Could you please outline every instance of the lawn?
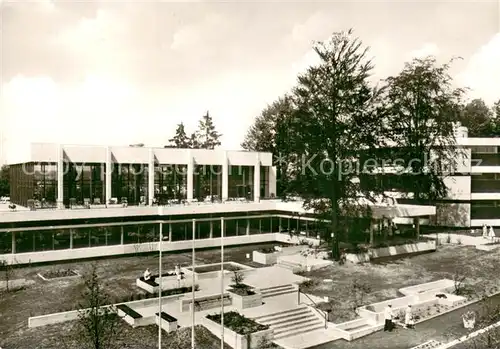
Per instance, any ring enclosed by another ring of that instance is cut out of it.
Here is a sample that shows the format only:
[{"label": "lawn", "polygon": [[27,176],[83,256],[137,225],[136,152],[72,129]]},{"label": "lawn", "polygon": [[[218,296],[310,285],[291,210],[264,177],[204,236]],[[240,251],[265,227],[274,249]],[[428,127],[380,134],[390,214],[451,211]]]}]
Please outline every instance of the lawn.
[{"label": "lawn", "polygon": [[[97,266],[98,274],[103,280],[104,289],[109,295],[112,301],[121,300],[132,295],[143,295],[147,293],[136,286],[136,278],[141,276],[146,268],[150,268],[152,273],[158,273],[158,255],[143,255],[126,257],[73,262],[55,265],[29,266],[15,270],[12,279],[24,278],[35,282],[23,290],[0,294],[0,347],[22,349],[43,348],[56,348],[60,333],[66,333],[69,324],[56,325],[32,329],[27,328],[28,317],[53,313],[78,308],[78,304],[82,301],[81,294],[84,289],[83,278],[61,278],[44,281],[38,277],[36,273],[46,273],[61,270],[75,270],[82,274],[89,270],[94,262]],[[224,259],[257,267],[261,266],[248,260],[245,255],[257,249],[274,246],[271,244],[259,244],[225,248]],[[154,348],[155,336],[149,337],[143,333],[144,329],[140,328],[134,329],[126,325],[123,332],[123,342],[138,343],[136,348]],[[191,265],[192,257],[190,252],[180,253],[163,253],[163,270],[174,269],[175,265],[187,266]],[[220,249],[196,251],[196,263],[203,264],[220,263]],[[4,273],[0,271],[0,280],[4,279]]]}]

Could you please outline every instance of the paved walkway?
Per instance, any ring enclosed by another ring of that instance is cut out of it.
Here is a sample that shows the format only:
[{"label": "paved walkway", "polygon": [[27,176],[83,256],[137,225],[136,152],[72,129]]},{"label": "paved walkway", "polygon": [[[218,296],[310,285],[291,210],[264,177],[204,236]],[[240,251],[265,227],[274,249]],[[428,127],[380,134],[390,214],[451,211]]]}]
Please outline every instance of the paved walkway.
[{"label": "paved walkway", "polygon": [[[399,327],[390,333],[379,331],[351,342],[340,340],[309,348],[311,349],[363,349],[367,348],[380,349],[408,349],[432,339],[445,343],[449,342],[466,334],[467,330],[463,326],[462,315],[469,310],[477,310],[481,306],[479,302],[459,309],[416,325],[414,330],[409,330]],[[495,304],[500,304],[500,294],[491,298]]]}]

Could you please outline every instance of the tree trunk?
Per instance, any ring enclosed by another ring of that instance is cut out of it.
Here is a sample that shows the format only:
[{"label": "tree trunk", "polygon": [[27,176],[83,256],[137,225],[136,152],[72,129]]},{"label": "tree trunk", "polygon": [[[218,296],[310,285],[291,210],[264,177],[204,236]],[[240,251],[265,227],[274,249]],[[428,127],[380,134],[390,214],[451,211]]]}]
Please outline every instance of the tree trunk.
[{"label": "tree trunk", "polygon": [[370,220],[370,229],[369,227],[370,235],[369,243],[372,247],[374,243],[374,224],[373,220]]}]

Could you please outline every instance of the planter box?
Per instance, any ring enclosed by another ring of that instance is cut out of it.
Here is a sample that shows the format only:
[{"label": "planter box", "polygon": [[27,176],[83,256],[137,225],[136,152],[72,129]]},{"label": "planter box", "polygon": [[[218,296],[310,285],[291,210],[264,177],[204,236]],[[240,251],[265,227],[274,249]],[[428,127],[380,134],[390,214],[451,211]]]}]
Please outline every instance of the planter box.
[{"label": "planter box", "polygon": [[[224,342],[230,346],[234,349],[254,349],[258,348],[262,340],[265,339],[272,341],[274,337],[274,333],[273,329],[270,329],[253,333],[247,336],[240,335],[224,326]],[[205,317],[202,318],[202,323],[209,331],[220,339],[221,337],[221,325]]]},{"label": "planter box", "polygon": [[177,319],[171,316],[164,312],[161,312],[161,317],[159,313],[156,313],[155,320],[156,324],[162,328],[164,330],[169,333],[170,332],[176,331],[178,327]]},{"label": "planter box", "polygon": [[245,309],[254,307],[261,306],[263,302],[262,299],[262,294],[259,292],[257,292],[253,295],[242,296],[232,292],[230,288],[228,291],[231,297],[232,301],[232,305],[238,309]]},{"label": "planter box", "polygon": [[421,293],[431,291],[447,293],[445,291],[449,290],[449,291],[453,290],[455,284],[453,280],[446,279],[443,279],[436,281],[417,285],[406,287],[399,289],[399,292],[405,295],[417,295]]},{"label": "planter box", "polygon": [[[150,280],[146,281],[141,277],[136,279],[136,284],[139,288],[143,289],[149,293],[158,293],[159,289],[159,285],[158,283],[159,279],[159,275],[153,275]],[[162,290],[166,290],[165,284],[169,284],[171,285],[177,283],[177,275],[169,275],[165,274],[162,278]],[[190,287],[192,283],[186,283],[185,275],[183,273],[181,281],[181,287],[185,286]]]},{"label": "planter box", "polygon": [[131,308],[124,304],[119,304],[116,308],[118,316],[120,317],[129,324],[133,327],[146,326],[154,323],[154,317],[144,317]]},{"label": "planter box", "polygon": [[272,265],[277,263],[277,261],[278,257],[283,253],[281,252],[265,253],[257,251],[253,251],[252,256],[252,260],[257,263],[265,265]]}]

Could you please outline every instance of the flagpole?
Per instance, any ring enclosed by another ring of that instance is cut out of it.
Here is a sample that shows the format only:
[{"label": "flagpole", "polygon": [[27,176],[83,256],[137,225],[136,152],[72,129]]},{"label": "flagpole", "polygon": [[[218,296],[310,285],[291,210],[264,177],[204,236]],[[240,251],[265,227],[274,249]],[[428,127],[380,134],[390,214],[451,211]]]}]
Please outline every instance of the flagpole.
[{"label": "flagpole", "polygon": [[[158,300],[159,314],[160,320],[161,320],[162,306],[162,244],[163,236],[162,231],[163,225],[161,221],[160,220],[159,227],[159,243],[158,247],[159,251],[159,280],[158,285],[159,283]],[[162,332],[161,321],[159,323],[158,330],[158,349],[161,349],[162,343]]]},{"label": "flagpole", "polygon": [[192,221],[192,292],[191,313],[192,317],[191,342],[191,349],[195,349],[195,294],[195,239],[196,221],[194,218]]},{"label": "flagpole", "polygon": [[224,349],[224,233],[225,229],[224,228],[224,217],[221,217],[221,286],[221,340],[221,349]]}]

